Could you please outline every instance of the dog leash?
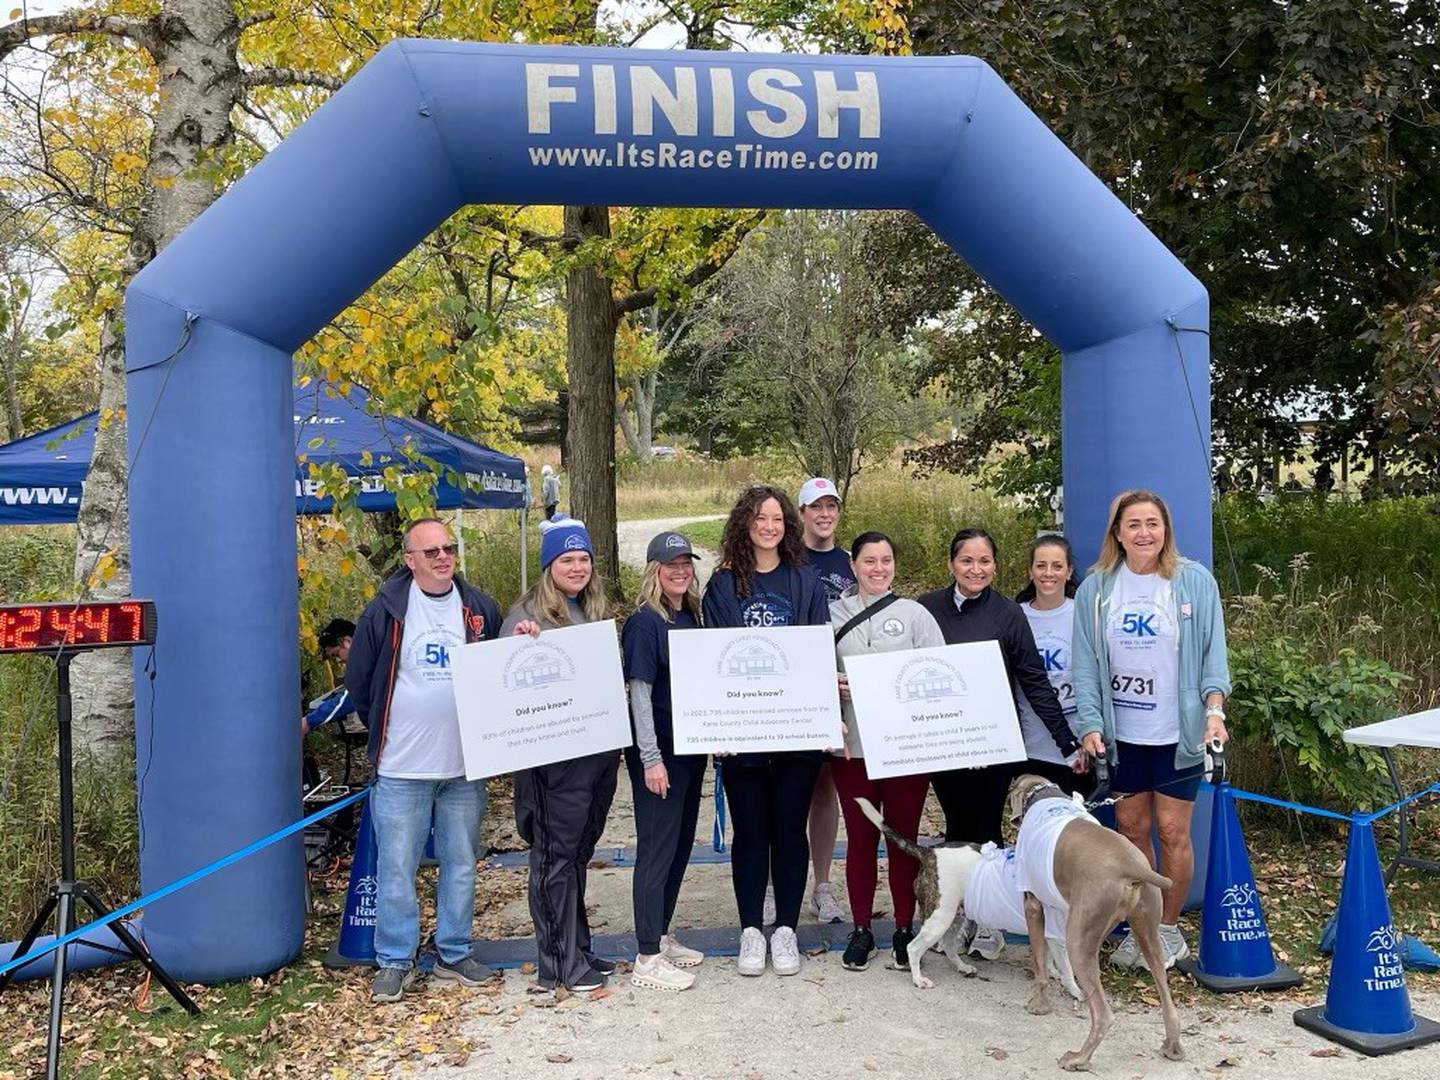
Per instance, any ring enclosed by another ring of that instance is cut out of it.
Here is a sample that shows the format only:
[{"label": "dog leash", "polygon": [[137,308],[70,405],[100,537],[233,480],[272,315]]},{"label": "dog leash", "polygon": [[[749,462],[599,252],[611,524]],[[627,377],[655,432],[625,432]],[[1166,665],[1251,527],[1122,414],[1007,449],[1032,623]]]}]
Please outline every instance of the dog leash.
[{"label": "dog leash", "polygon": [[[1133,792],[1110,795],[1111,776],[1108,758],[1093,758],[1093,768],[1097,783],[1091,798],[1083,803],[1084,808],[1088,811],[1110,806],[1142,792]],[[1218,739],[1212,739],[1205,747],[1204,777],[1214,786],[1219,786],[1226,778],[1226,753],[1224,744]],[[1180,777],[1149,790],[1156,791],[1190,781],[1191,777]]]}]

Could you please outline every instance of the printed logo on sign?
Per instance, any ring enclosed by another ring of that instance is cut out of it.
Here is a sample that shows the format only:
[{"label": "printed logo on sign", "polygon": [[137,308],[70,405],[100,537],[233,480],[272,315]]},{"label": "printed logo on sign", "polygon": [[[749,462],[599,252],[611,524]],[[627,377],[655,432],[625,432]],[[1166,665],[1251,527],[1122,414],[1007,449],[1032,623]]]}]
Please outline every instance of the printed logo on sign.
[{"label": "printed logo on sign", "polygon": [[904,630],[904,625],[901,620],[893,618],[888,618],[882,622],[880,629],[882,634],[892,637],[897,637],[903,634]]},{"label": "printed logo on sign", "polygon": [[1221,903],[1226,912],[1219,933],[1220,939],[1225,942],[1268,940],[1268,932],[1259,908],[1256,891],[1249,883],[1236,883],[1229,886],[1222,895]]},{"label": "printed logo on sign", "polygon": [[1223,906],[1236,906],[1249,905],[1254,903],[1256,896],[1255,890],[1247,883],[1230,886],[1223,895],[1221,902]]},{"label": "printed logo on sign", "polygon": [[898,702],[907,703],[919,701],[926,702],[960,697],[967,693],[967,687],[958,669],[946,661],[937,659],[917,659],[906,663],[895,677],[894,692]]},{"label": "printed logo on sign", "polygon": [[[763,67],[534,62],[525,64],[527,134],[541,137],[526,147],[530,165],[611,169],[798,170],[874,171],[880,167],[878,150],[862,149],[881,137],[881,98],[876,71]],[[557,122],[579,139],[576,144],[556,146],[551,139]],[[792,148],[795,137],[818,139],[822,148]]]},{"label": "printed logo on sign", "polygon": [[348,915],[349,925],[357,927],[375,927],[377,916],[377,906],[378,882],[376,876],[368,875],[356,882],[354,890],[358,900],[353,910]]},{"label": "printed logo on sign", "polygon": [[576,666],[567,651],[553,644],[542,642],[532,642],[521,648],[507,663],[502,673],[503,684],[510,690],[537,690],[573,680],[576,676]]},{"label": "printed logo on sign", "polygon": [[1366,948],[1370,952],[1389,951],[1395,949],[1397,942],[1392,927],[1382,926],[1371,933]]},{"label": "printed logo on sign", "polygon": [[747,635],[728,644],[720,655],[717,666],[717,673],[724,678],[763,678],[788,673],[788,659],[782,649],[766,639]]},{"label": "printed logo on sign", "polygon": [[1403,962],[1399,949],[1400,937],[1391,925],[1382,925],[1370,933],[1366,947],[1371,954],[1372,972],[1364,981],[1365,989],[1372,992],[1403,990],[1405,986]]}]

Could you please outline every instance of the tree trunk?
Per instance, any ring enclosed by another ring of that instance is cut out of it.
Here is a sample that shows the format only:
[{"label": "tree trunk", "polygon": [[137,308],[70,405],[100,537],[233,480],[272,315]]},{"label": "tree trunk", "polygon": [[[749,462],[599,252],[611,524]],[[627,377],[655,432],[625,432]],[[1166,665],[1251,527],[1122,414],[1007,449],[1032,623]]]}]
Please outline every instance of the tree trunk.
[{"label": "tree trunk", "polygon": [[[218,192],[204,171],[195,169],[234,139],[230,118],[243,93],[236,50],[240,27],[230,0],[164,0],[143,42],[159,72],[158,95],[139,219],[132,233],[122,273],[122,288],[165,246],[213,202]],[[122,310],[108,310],[101,328],[100,409],[114,420],[101,426],[77,521],[76,579],[87,595],[98,598],[122,597],[129,594],[128,465],[126,439],[124,327]],[[128,650],[103,650],[82,655],[72,666],[75,738],[80,748],[105,756],[127,750],[133,731],[132,659]],[[108,565],[115,571],[106,579],[97,570]]]},{"label": "tree trunk", "polygon": [[[570,503],[572,515],[585,521],[596,548],[598,570],[617,585],[619,574],[615,481],[615,338],[619,323],[609,281],[596,267],[586,266],[571,270],[567,277],[567,366],[569,401],[566,465],[571,480]],[[566,206],[564,212],[565,234],[582,242],[589,237],[610,237],[608,206]]]},{"label": "tree trunk", "polygon": [[23,322],[17,317],[10,329],[11,333],[8,340],[0,343],[0,376],[3,376],[6,408],[7,441],[13,441],[25,435],[18,394],[18,375],[24,343]]},{"label": "tree trunk", "polygon": [[[658,378],[657,373],[653,372],[645,376],[630,375],[621,384],[617,384],[617,418],[630,452],[639,463],[646,463],[652,460],[654,403]],[[620,402],[620,391],[622,387],[629,394],[628,401]]]}]

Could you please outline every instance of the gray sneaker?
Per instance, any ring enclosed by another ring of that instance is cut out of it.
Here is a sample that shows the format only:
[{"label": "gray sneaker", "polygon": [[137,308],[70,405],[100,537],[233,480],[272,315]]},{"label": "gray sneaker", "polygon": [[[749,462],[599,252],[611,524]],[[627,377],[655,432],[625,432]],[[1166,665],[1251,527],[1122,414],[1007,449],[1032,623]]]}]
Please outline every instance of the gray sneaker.
[{"label": "gray sneaker", "polygon": [[996,960],[1005,948],[1005,940],[1003,932],[988,927],[979,927],[970,943],[968,951],[972,954],[976,954],[989,961]]},{"label": "gray sneaker", "polygon": [[1130,930],[1108,959],[1112,965],[1125,969],[1134,969],[1140,962],[1140,953],[1139,942],[1134,932]]},{"label": "gray sneaker", "polygon": [[493,977],[495,971],[469,955],[454,963],[437,958],[431,977],[438,981],[456,982],[462,985],[473,987],[481,985]]},{"label": "gray sneaker", "polygon": [[1160,924],[1160,936],[1164,961],[1164,965],[1167,970],[1173,967],[1177,961],[1187,958],[1191,954],[1183,934],[1177,926]]},{"label": "gray sneaker", "polygon": [[405,991],[414,981],[416,973],[414,968],[381,968],[371,980],[371,1001],[377,1003],[397,1003],[403,998]]}]

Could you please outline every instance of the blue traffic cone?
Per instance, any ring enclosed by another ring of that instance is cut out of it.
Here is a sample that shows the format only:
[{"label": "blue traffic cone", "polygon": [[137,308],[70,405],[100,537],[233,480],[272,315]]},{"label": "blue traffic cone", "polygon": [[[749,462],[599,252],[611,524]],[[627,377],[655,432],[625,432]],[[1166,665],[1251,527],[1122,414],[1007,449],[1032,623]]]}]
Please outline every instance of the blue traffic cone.
[{"label": "blue traffic cone", "polygon": [[1303,981],[1294,969],[1276,962],[1229,782],[1222,782],[1214,790],[1199,953],[1197,959],[1185,958],[1176,965],[1211,991],[1224,992],[1295,987]]},{"label": "blue traffic cone", "polygon": [[1393,926],[1371,822],[1356,815],[1351,822],[1329,985],[1325,1004],[1296,1011],[1295,1023],[1328,1039],[1372,1056],[1440,1041],[1440,1024],[1413,1014],[1403,969],[1401,943]]},{"label": "blue traffic cone", "polygon": [[377,911],[377,849],[367,800],[362,810],[339,937],[323,961],[326,967],[374,966],[376,962],[374,939]]}]

